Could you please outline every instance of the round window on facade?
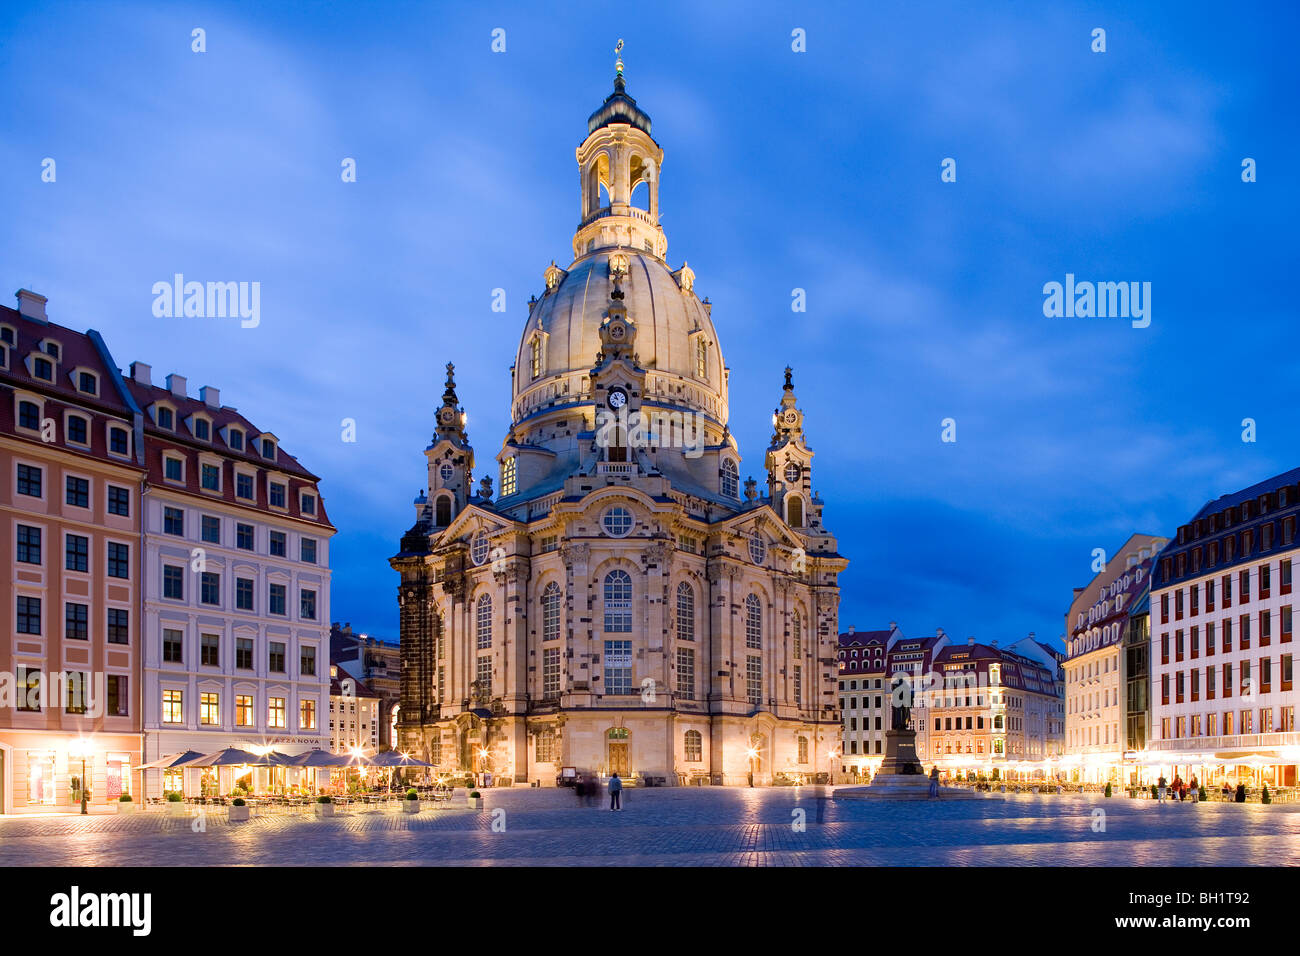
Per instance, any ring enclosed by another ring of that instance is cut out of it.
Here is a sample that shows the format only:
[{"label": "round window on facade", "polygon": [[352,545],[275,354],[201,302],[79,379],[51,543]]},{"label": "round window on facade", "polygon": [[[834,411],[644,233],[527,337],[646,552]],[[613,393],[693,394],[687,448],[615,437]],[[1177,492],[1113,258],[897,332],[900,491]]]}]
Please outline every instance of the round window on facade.
[{"label": "round window on facade", "polygon": [[487,559],[489,551],[489,545],[487,537],[484,533],[480,532],[472,539],[471,546],[471,559],[475,565],[482,565]]},{"label": "round window on facade", "polygon": [[752,561],[756,564],[762,564],[766,555],[766,547],[764,541],[757,535],[753,535],[749,541],[749,551]]},{"label": "round window on facade", "polygon": [[445,463],[440,466],[439,473],[441,479],[444,485],[450,483],[454,476],[454,469],[452,465],[448,463]]},{"label": "round window on facade", "polygon": [[633,523],[633,515],[624,507],[614,507],[606,511],[602,519],[602,526],[608,535],[615,537],[623,537],[630,533]]},{"label": "round window on facade", "polygon": [[795,463],[788,463],[784,470],[784,474],[785,482],[789,485],[797,485],[801,476],[801,470],[799,465]]}]

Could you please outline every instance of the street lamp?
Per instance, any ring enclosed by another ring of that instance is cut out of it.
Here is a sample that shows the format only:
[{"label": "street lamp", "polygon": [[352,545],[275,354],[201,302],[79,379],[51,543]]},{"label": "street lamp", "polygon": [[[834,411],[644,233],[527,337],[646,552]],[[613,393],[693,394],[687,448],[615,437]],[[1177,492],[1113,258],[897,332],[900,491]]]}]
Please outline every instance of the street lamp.
[{"label": "street lamp", "polygon": [[89,743],[83,738],[79,738],[69,749],[69,757],[80,758],[81,765],[80,788],[80,814],[87,815],[88,790],[86,776],[86,761],[89,751]]},{"label": "street lamp", "polygon": [[833,786],[833,766],[835,761],[839,758],[839,754],[837,750],[832,748],[828,754],[828,759],[829,763],[828,770],[828,786]]}]

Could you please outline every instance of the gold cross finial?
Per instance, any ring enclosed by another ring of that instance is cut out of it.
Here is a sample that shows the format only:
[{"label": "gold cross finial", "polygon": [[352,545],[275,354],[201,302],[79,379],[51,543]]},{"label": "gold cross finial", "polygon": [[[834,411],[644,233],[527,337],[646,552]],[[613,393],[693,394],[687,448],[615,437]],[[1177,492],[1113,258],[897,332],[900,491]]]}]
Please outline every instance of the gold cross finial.
[{"label": "gold cross finial", "polygon": [[624,45],[624,41],[621,37],[617,43],[615,48],[616,58],[616,70],[619,75],[622,75],[624,66],[621,56],[621,51]]}]

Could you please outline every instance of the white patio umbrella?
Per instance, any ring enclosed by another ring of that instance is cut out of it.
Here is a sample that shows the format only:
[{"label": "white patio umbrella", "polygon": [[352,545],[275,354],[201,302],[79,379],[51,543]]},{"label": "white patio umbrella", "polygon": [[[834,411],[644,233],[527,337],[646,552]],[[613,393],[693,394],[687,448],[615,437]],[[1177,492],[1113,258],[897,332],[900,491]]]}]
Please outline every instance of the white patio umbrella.
[{"label": "white patio umbrella", "polygon": [[199,751],[186,751],[181,753],[176,753],[165,756],[149,763],[144,764],[137,768],[138,770],[161,769],[169,769],[186,764],[203,756]]}]

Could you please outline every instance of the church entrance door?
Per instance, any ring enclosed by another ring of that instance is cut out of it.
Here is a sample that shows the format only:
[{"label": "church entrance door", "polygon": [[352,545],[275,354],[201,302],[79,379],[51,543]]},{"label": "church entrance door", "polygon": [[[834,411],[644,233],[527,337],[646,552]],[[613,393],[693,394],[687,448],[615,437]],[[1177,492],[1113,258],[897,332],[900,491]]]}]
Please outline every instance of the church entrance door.
[{"label": "church entrance door", "polygon": [[630,772],[628,743],[624,741],[620,742],[612,741],[608,743],[608,753],[607,757],[608,771],[611,775],[616,773],[623,777],[627,777]]}]

